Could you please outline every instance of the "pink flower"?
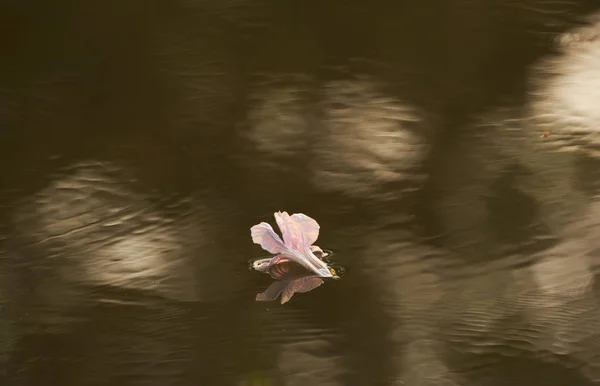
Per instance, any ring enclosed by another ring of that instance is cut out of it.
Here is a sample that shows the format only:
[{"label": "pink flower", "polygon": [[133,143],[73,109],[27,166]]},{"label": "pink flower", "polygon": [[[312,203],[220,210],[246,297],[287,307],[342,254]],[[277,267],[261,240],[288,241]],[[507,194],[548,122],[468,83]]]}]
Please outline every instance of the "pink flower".
[{"label": "pink flower", "polygon": [[283,236],[283,241],[268,223],[262,222],[256,225],[251,228],[251,234],[253,242],[260,245],[264,250],[277,255],[262,267],[258,269],[264,271],[273,265],[286,261],[291,261],[299,264],[321,277],[332,277],[334,276],[325,262],[318,258],[314,252],[322,252],[320,248],[312,245],[318,238],[320,226],[315,220],[303,214],[294,214],[290,216],[287,212],[275,212],[274,216]]}]

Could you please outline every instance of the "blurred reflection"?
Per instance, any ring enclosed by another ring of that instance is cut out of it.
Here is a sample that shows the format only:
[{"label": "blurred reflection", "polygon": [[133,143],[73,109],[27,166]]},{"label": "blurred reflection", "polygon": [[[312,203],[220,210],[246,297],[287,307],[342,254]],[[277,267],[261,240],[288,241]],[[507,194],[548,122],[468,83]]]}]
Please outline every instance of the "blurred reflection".
[{"label": "blurred reflection", "polygon": [[[542,205],[542,215],[547,225],[563,239],[563,243],[568,242],[570,246],[560,247],[572,255],[575,249],[584,254],[593,249],[593,241],[599,236],[600,226],[594,215],[599,188],[594,182],[597,178],[598,162],[596,150],[600,136],[598,129],[600,122],[600,112],[595,108],[600,98],[600,13],[588,19],[589,25],[575,29],[564,34],[557,39],[560,49],[557,54],[543,59],[533,67],[532,76],[531,97],[525,113],[525,122],[521,125],[522,139],[520,160],[532,171],[532,177],[521,183],[522,188],[531,192]],[[539,138],[539,134],[544,131],[550,132],[548,137]]]},{"label": "blurred reflection", "polygon": [[365,252],[366,261],[363,268],[380,294],[382,305],[385,311],[393,317],[393,321],[388,332],[388,340],[393,342],[392,362],[403,364],[396,367],[395,381],[389,384],[423,385],[436,384],[450,385],[461,384],[459,375],[451,372],[445,364],[441,355],[444,340],[439,340],[436,329],[444,304],[441,300],[450,289],[444,285],[438,272],[450,257],[429,248],[418,245],[411,241],[415,236],[407,233],[400,226],[389,224],[387,230],[370,232],[367,240],[368,248]]},{"label": "blurred reflection", "polygon": [[[399,230],[389,230],[369,233],[373,247],[366,255],[371,257],[364,268],[380,291],[384,309],[395,317],[388,339],[394,343],[393,360],[402,364],[402,371],[396,374],[398,384],[446,384],[451,385],[501,383],[514,379],[527,379],[524,369],[511,362],[515,358],[526,363],[527,373],[543,370],[553,374],[547,384],[586,384],[596,377],[596,359],[599,355],[597,341],[599,330],[597,308],[585,292],[586,267],[562,268],[550,265],[518,268],[519,256],[506,256],[511,262],[490,260],[481,265],[461,263],[460,256],[419,246],[409,241],[410,236]],[[545,288],[541,287],[540,280],[546,281]],[[571,260],[569,264],[578,264]]]},{"label": "blurred reflection", "polygon": [[[525,108],[512,107],[498,108],[482,117],[480,123],[462,132],[459,143],[451,147],[442,155],[443,161],[436,164],[435,180],[431,190],[449,192],[433,202],[442,220],[445,241],[459,252],[475,256],[482,253],[502,256],[507,251],[523,248],[533,251],[546,248],[552,241],[552,234],[572,221],[578,221],[585,217],[591,194],[595,191],[597,162],[589,158],[595,150],[597,111],[586,107],[594,104],[600,99],[595,84],[599,78],[596,73],[600,59],[599,41],[596,37],[600,24],[590,26],[567,33],[557,40],[570,42],[558,54],[541,60],[532,68],[530,97]],[[573,46],[574,36],[582,42]]]},{"label": "blurred reflection", "polygon": [[379,189],[388,184],[417,179],[421,176],[415,170],[427,154],[428,146],[425,140],[427,133],[423,117],[416,109],[381,90],[373,80],[366,78],[354,80],[347,80],[330,82],[324,85],[322,106],[323,122],[323,135],[316,145],[316,157],[313,164],[313,182],[318,188],[326,190],[335,190],[351,196],[362,197],[382,193]]},{"label": "blurred reflection", "polygon": [[[598,215],[598,187],[586,181],[597,178],[593,171],[599,113],[592,108],[600,99],[596,86],[600,56],[598,34],[600,23],[567,34],[559,39],[565,45],[557,55],[543,59],[533,67],[532,92],[525,108],[500,108],[485,115],[480,124],[462,133],[460,144],[444,156],[450,163],[439,164],[435,188],[447,192],[435,206],[444,233],[441,243],[460,253],[461,258],[470,257],[468,266],[455,266],[461,277],[452,284],[456,292],[445,290],[444,302],[448,311],[442,334],[450,337],[449,347],[464,352],[463,361],[472,365],[461,364],[460,356],[448,356],[447,364],[479,382],[501,376],[498,372],[479,370],[471,371],[470,367],[491,366],[485,357],[497,351],[500,358],[497,364],[504,374],[523,372],[518,364],[507,359],[513,355],[529,368],[544,375],[547,384],[589,384],[600,376],[598,340],[600,328],[597,304],[593,290],[597,264],[596,242],[600,234]],[[451,275],[453,270],[445,270],[444,275]],[[539,135],[548,130],[549,136]]]},{"label": "blurred reflection", "polygon": [[422,179],[419,168],[428,151],[428,129],[421,113],[415,108],[386,93],[375,81],[367,77],[328,82],[319,87],[307,77],[300,75],[276,78],[259,86],[254,95],[253,109],[249,113],[250,128],[247,136],[255,145],[256,149],[271,156],[300,156],[304,164],[309,164],[313,184],[318,190],[339,192],[354,197],[370,196],[382,198],[386,196],[383,190],[384,186]]},{"label": "blurred reflection", "polygon": [[[440,330],[438,334],[445,342],[445,362],[452,370],[461,372],[476,384],[493,379],[526,379],[523,368],[528,368],[527,373],[554,374],[545,384],[587,384],[596,377],[594,369],[599,354],[596,342],[598,327],[596,311],[589,302],[571,298],[571,304],[557,302],[558,298],[541,291],[535,277],[539,271],[534,268],[515,268],[510,270],[499,270],[475,277],[467,277],[454,283],[444,297],[440,311]],[[563,293],[559,296],[566,300],[568,293]],[[513,362],[521,362],[521,368]]]},{"label": "blurred reflection", "polygon": [[538,128],[548,130],[551,134],[548,142],[558,142],[563,150],[570,148],[578,149],[585,144],[598,144],[600,132],[600,111],[597,107],[597,102],[600,98],[600,14],[589,18],[589,25],[568,32],[562,35],[557,39],[559,51],[556,55],[541,60],[533,69],[531,113]]},{"label": "blurred reflection", "polygon": [[[593,186],[597,176],[599,133],[600,114],[594,107],[600,99],[599,89],[600,43],[598,36],[600,29],[600,16],[590,17],[590,25],[571,31],[559,37],[560,49],[557,54],[540,60],[533,68],[532,75],[531,97],[525,113],[525,120],[522,126],[524,143],[520,147],[523,151],[520,157],[537,178],[524,182],[523,187],[536,192],[537,197],[544,202],[544,218],[554,230],[563,223],[580,219],[586,213],[590,194],[596,195],[598,186]],[[539,135],[546,130],[550,134],[541,141]]]},{"label": "blurred reflection", "polygon": [[597,379],[600,374],[600,366],[597,359],[600,355],[600,351],[596,343],[600,336],[600,313],[595,295],[592,291],[596,280],[594,272],[599,262],[595,251],[598,237],[600,237],[600,225],[597,220],[600,207],[600,202],[589,203],[588,214],[578,220],[553,228],[561,239],[556,245],[542,253],[537,263],[532,266],[530,276],[525,280],[533,280],[536,286],[537,298],[528,298],[532,318],[539,319],[538,323],[545,326],[549,335],[546,342],[549,351],[559,354],[572,356],[583,363],[582,372],[591,379]]},{"label": "blurred reflection", "polygon": [[310,88],[311,80],[308,76],[298,75],[288,75],[276,77],[266,77],[257,87],[251,101],[253,108],[249,113],[247,119],[250,126],[248,131],[247,136],[254,144],[257,150],[276,156],[294,155],[300,152],[309,153],[311,144],[315,141],[318,130],[316,125],[315,107]]},{"label": "blurred reflection", "polygon": [[[133,179],[115,165],[98,162],[77,164],[23,204],[14,219],[24,241],[31,243],[30,249],[38,250],[43,257],[36,265],[47,265],[53,261],[51,270],[57,270],[61,279],[76,284],[107,285],[121,288],[147,291],[175,299],[193,299],[204,298],[203,290],[197,286],[190,259],[202,246],[203,222],[200,216],[204,209],[188,199],[171,200],[168,207],[161,208],[160,203],[153,203],[152,198],[135,192]],[[194,260],[194,265],[201,272],[208,272],[215,260],[203,258]],[[216,289],[206,286],[204,294],[210,298]]]},{"label": "blurred reflection", "polygon": [[[7,245],[7,263],[15,287],[11,293],[15,300],[11,314],[12,320],[17,320],[20,333],[15,352],[9,362],[11,378],[20,384],[38,384],[49,372],[60,382],[87,384],[91,381],[100,384],[128,384],[130,379],[151,384],[180,384],[191,374],[198,379],[223,378],[230,370],[230,363],[214,363],[210,357],[203,360],[204,366],[189,366],[206,352],[206,346],[219,347],[224,356],[235,357],[231,324],[240,320],[232,315],[239,306],[225,307],[227,314],[222,313],[220,305],[234,300],[246,281],[245,275],[231,275],[238,261],[218,259],[218,251],[229,241],[213,236],[228,214],[223,210],[217,219],[212,211],[197,202],[197,198],[147,194],[147,188],[124,168],[113,163],[89,161],[73,164],[70,168],[57,172],[46,186],[34,195],[24,197],[10,215],[15,228]],[[215,211],[219,201],[203,196],[201,202],[211,202]],[[233,334],[248,335],[244,328],[237,328]],[[234,245],[227,251],[240,256]],[[105,372],[107,362],[113,371]],[[193,311],[201,311],[194,319]],[[213,328],[216,322],[222,330]]]}]

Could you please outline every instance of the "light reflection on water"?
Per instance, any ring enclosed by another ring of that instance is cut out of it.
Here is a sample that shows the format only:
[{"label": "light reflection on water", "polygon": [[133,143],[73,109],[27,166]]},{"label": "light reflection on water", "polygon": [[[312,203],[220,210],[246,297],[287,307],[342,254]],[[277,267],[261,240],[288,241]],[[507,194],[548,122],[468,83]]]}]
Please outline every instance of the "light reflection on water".
[{"label": "light reflection on water", "polygon": [[[598,259],[598,193],[597,152],[600,51],[600,25],[597,16],[587,17],[588,26],[572,26],[578,7],[531,0],[523,4],[448,6],[448,16],[417,5],[325,6],[312,16],[292,3],[271,8],[264,2],[227,1],[220,5],[188,0],[167,6],[149,5],[133,17],[137,4],[81,6],[57,21],[33,5],[1,5],[17,20],[5,27],[18,38],[0,72],[0,175],[0,381],[8,385],[208,384],[213,385],[501,385],[587,385],[600,378]],[[319,243],[336,251],[334,262],[348,269],[346,276],[283,304],[254,301],[272,279],[248,271],[247,262],[256,252],[248,228],[278,210],[308,213],[321,224]],[[397,33],[414,23],[423,26],[418,34]]]}]

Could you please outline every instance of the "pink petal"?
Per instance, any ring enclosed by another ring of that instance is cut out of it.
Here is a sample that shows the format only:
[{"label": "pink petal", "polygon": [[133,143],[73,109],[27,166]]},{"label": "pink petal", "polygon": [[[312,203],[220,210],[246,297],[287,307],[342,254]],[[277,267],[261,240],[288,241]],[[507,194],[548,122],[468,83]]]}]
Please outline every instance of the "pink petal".
[{"label": "pink petal", "polygon": [[296,250],[302,250],[305,248],[309,248],[318,238],[320,226],[315,220],[303,214],[294,214],[290,217],[287,212],[278,212],[274,214],[277,223],[282,233],[285,245]]},{"label": "pink petal", "polygon": [[270,260],[269,263],[262,265],[260,271],[265,272],[272,268],[274,265],[290,261],[290,259],[282,255],[277,255]]},{"label": "pink petal", "polygon": [[273,254],[281,253],[287,250],[279,235],[277,235],[269,224],[265,222],[260,222],[262,223],[256,225],[251,228],[251,235],[253,242],[260,245],[265,250]]},{"label": "pink petal", "polygon": [[[322,249],[319,247],[315,245],[312,245],[310,248],[311,252],[312,252],[318,257],[323,255],[324,254]],[[318,253],[319,255],[316,254]]]},{"label": "pink petal", "polygon": [[286,257],[280,254],[277,255],[271,258],[265,259],[260,259],[261,264],[257,266],[256,261],[253,265],[253,268],[258,271],[261,272],[267,272],[273,265],[289,261],[290,260]]}]

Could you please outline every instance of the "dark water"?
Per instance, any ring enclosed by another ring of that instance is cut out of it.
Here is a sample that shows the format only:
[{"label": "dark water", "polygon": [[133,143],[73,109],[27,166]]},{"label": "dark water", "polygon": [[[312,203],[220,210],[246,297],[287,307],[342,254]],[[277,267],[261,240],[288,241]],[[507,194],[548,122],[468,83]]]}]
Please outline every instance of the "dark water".
[{"label": "dark water", "polygon": [[[269,386],[274,385],[528,385],[592,385],[600,382],[600,155],[600,20],[593,2],[532,0],[374,1],[331,1],[209,0],[71,2],[1,1],[0,7],[0,384],[12,386],[189,385]],[[273,211],[304,212],[321,223],[319,246],[335,251],[335,260],[348,270],[344,277],[304,294],[296,294],[287,305],[253,301],[270,283],[268,276],[248,271],[248,259],[265,255],[250,239],[249,227],[262,221],[273,223]]]}]

